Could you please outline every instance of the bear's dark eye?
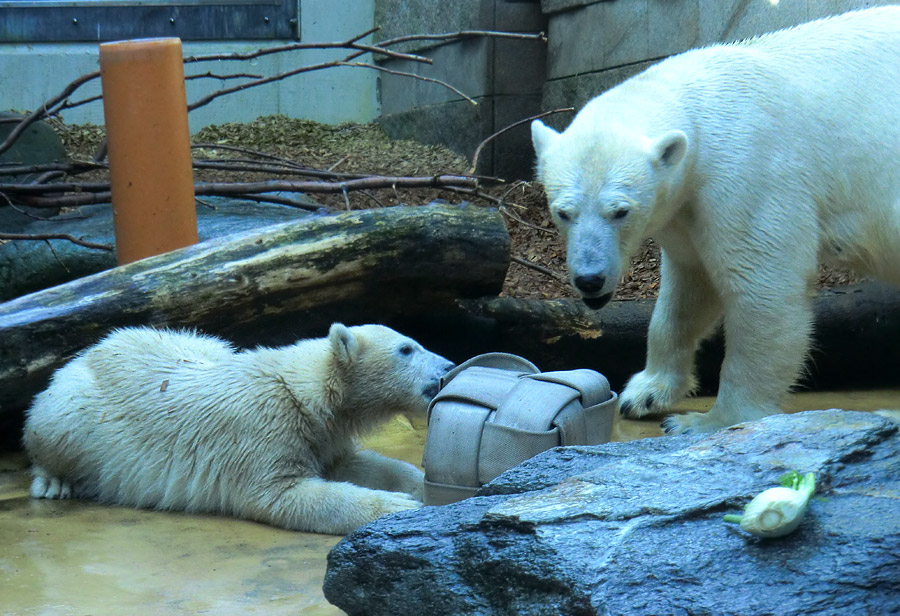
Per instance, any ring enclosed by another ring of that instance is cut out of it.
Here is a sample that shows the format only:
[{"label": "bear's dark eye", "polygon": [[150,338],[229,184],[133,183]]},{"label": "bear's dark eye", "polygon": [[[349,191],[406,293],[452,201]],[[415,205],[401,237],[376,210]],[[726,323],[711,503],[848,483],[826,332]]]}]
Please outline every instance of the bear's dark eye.
[{"label": "bear's dark eye", "polygon": [[613,212],[612,219],[623,219],[628,214],[629,210],[626,208],[618,208]]},{"label": "bear's dark eye", "polygon": [[570,215],[566,212],[562,210],[557,210],[556,214],[561,221],[566,222],[570,221],[571,219]]},{"label": "bear's dark eye", "polygon": [[412,346],[407,344],[407,345],[400,346],[399,351],[401,355],[408,356],[412,354],[414,350]]}]

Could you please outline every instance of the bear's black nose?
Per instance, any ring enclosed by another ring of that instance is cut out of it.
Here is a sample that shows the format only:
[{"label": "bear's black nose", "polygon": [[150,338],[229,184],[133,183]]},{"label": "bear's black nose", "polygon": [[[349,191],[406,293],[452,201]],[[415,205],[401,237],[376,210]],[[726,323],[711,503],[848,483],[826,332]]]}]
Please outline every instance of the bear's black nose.
[{"label": "bear's black nose", "polygon": [[423,389],[423,396],[430,400],[434,398],[438,393],[440,389],[440,384],[436,382],[431,384],[430,384]]},{"label": "bear's black nose", "polygon": [[606,279],[602,274],[591,274],[593,275],[579,276],[574,279],[574,285],[582,294],[590,296],[602,292]]}]

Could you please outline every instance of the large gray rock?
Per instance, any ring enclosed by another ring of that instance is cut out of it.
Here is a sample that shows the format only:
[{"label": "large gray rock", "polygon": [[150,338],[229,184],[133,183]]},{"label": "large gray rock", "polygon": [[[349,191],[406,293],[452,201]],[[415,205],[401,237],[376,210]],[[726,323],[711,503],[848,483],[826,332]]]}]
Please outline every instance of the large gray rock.
[{"label": "large gray rock", "polygon": [[[871,414],[833,410],[774,416],[709,435],[669,437],[591,447],[562,448],[548,452],[502,475],[482,490],[483,495],[455,504],[400,513],[365,526],[343,540],[331,551],[324,588],[327,599],[351,615],[564,614],[899,614],[900,608],[900,443],[898,425]],[[790,469],[817,474],[819,491],[797,532],[776,540],[759,540],[722,521],[724,513],[737,513],[752,496],[776,484],[779,475]]]},{"label": "large gray rock", "polygon": [[[23,132],[9,149],[0,154],[0,164],[12,166],[25,166],[67,161],[66,152],[61,140],[55,130],[47,123],[43,121],[35,121]],[[18,122],[7,121],[24,119],[24,115],[8,111],[0,112],[0,143],[6,140],[10,133],[18,126]],[[26,183],[31,181],[40,174],[5,175],[0,176],[0,182],[13,182]],[[5,200],[0,206],[6,205]]]}]

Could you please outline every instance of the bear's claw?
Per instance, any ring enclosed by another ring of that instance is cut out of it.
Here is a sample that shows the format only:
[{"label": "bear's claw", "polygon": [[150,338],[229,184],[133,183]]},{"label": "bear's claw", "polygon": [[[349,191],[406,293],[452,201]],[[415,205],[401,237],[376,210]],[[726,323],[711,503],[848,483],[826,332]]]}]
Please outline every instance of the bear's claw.
[{"label": "bear's claw", "polygon": [[685,375],[673,373],[650,373],[645,370],[636,374],[629,380],[620,397],[620,413],[625,417],[635,419],[648,415],[657,415],[665,413],[692,389],[692,380],[689,375]]},{"label": "bear's claw", "polygon": [[691,428],[679,424],[677,420],[679,416],[672,415],[665,418],[660,424],[660,426],[666,435],[683,434],[688,434],[692,432]]},{"label": "bear's claw", "polygon": [[726,426],[723,422],[717,421],[715,413],[705,412],[689,412],[678,415],[670,415],[663,420],[660,425],[667,435],[686,434],[705,433],[714,432]]},{"label": "bear's claw", "polygon": [[[638,417],[649,413],[653,411],[654,397],[652,393],[647,395],[646,399],[643,404],[644,410],[636,415]],[[619,411],[622,416],[627,418],[634,416],[632,412],[633,408],[633,405],[631,401],[626,401],[619,406]]]},{"label": "bear's claw", "polygon": [[70,482],[54,477],[47,477],[39,475],[33,478],[30,490],[31,497],[37,499],[57,499],[61,500],[68,499],[73,497],[73,488]]}]

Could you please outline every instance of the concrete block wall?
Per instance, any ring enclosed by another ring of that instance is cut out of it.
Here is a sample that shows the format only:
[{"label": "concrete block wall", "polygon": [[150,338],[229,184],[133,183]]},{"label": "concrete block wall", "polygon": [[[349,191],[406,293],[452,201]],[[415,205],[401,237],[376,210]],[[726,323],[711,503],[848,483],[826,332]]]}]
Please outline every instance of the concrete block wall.
[{"label": "concrete block wall", "polygon": [[[547,47],[525,42],[511,43],[478,39],[444,45],[421,44],[407,48],[435,59],[432,67],[392,61],[384,66],[409,71],[448,81],[480,102],[475,108],[456,95],[433,84],[411,83],[408,79],[381,75],[379,81],[382,122],[392,136],[448,145],[453,149],[470,156],[480,140],[510,123],[546,110],[572,106],[579,108],[590,99],[670,55],[710,44],[734,41],[851,10],[900,3],[900,0],[542,0],[538,2],[511,2],[507,0],[462,0],[436,3],[432,0],[375,0],[375,23],[383,27],[379,37],[388,38],[402,34],[477,29],[547,32]],[[498,139],[478,170],[510,178],[527,178],[532,176],[533,156],[527,126]],[[572,119],[567,113],[550,117],[546,122],[562,129]]]},{"label": "concrete block wall", "polygon": [[[547,79],[543,91],[543,106],[548,109],[565,106],[581,107],[590,99],[665,57],[693,48],[742,39],[806,22],[815,19],[856,9],[900,3],[896,0],[542,0],[542,7],[548,19],[548,58]],[[566,126],[569,118],[555,118],[548,121],[558,127]]]},{"label": "concrete block wall", "polygon": [[[448,43],[421,42],[400,48],[433,58],[433,66],[395,59],[381,63],[386,68],[436,78],[451,84],[476,101],[475,105],[448,89],[436,84],[411,80],[407,77],[384,74],[379,76],[380,121],[391,136],[447,145],[453,150],[470,157],[483,139],[502,128],[540,112],[546,73],[546,45],[538,41],[472,38]],[[512,2],[505,0],[465,0],[438,3],[431,0],[375,0],[375,24],[381,26],[377,41],[409,34],[454,32],[462,30],[489,30],[527,32],[542,32],[546,23],[538,0]],[[528,127],[524,126],[501,136],[482,152],[477,172],[511,178],[531,176],[532,157]]]}]

